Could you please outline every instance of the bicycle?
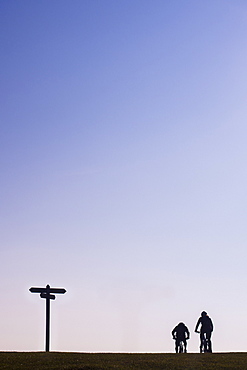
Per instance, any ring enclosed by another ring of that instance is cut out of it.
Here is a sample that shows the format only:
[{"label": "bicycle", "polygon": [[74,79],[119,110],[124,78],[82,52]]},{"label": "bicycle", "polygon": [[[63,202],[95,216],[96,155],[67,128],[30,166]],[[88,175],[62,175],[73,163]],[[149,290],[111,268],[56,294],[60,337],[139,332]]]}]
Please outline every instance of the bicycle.
[{"label": "bicycle", "polygon": [[211,340],[206,337],[206,333],[204,332],[205,333],[201,333],[198,331],[195,332],[200,334],[201,343],[200,344],[200,353],[210,353],[212,352],[211,345]]},{"label": "bicycle", "polygon": [[187,353],[186,344],[185,344],[186,342],[186,338],[184,342],[184,340],[180,340],[176,338],[172,338],[176,341],[175,347],[176,349],[176,353]]}]

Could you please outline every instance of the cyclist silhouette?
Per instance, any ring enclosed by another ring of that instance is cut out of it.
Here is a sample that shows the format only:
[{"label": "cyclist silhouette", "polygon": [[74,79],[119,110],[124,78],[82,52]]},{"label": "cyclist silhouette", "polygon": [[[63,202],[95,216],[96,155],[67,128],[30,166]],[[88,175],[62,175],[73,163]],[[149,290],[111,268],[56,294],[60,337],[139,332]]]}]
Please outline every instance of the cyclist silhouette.
[{"label": "cyclist silhouette", "polygon": [[[200,341],[201,339],[200,348],[200,352],[212,352],[212,348],[211,337],[213,329],[213,325],[212,321],[205,311],[204,310],[201,314],[201,316],[198,320],[195,328],[195,332],[200,333]],[[198,328],[201,323],[201,327],[199,332],[198,329]]]},{"label": "cyclist silhouette", "polygon": [[[184,323],[180,322],[172,331],[173,340],[174,338],[175,340],[175,349],[176,353],[178,353],[181,341],[184,345],[184,351],[186,354],[187,350],[187,339],[189,339],[190,335],[188,328],[186,327]],[[182,350],[181,351],[182,353]]]}]

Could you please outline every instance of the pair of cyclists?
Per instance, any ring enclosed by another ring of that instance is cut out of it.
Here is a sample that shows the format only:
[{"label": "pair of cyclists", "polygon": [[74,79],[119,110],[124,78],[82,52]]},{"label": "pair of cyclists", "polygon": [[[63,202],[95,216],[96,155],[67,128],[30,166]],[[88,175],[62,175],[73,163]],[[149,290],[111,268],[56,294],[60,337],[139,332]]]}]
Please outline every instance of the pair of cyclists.
[{"label": "pair of cyclists", "polygon": [[[211,337],[213,329],[213,324],[211,319],[204,310],[198,320],[195,328],[195,332],[200,334],[200,352],[208,352],[212,353],[212,348]],[[181,322],[172,330],[172,335],[175,340],[175,349],[176,353],[181,352],[187,352],[187,341],[190,337],[189,331],[185,324]],[[201,324],[200,331],[197,330]],[[182,347],[183,344],[183,349]]]}]

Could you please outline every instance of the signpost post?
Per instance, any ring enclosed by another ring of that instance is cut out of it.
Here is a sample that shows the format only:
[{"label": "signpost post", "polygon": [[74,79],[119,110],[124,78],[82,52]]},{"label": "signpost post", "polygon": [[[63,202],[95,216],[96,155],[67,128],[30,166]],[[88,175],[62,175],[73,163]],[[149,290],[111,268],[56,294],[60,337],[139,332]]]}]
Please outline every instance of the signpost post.
[{"label": "signpost post", "polygon": [[40,293],[40,297],[46,299],[46,340],[45,351],[49,353],[50,337],[50,299],[55,300],[55,295],[50,293],[64,294],[67,291],[63,288],[52,288],[48,285],[44,288],[40,288],[32,287],[28,290],[32,293]]}]

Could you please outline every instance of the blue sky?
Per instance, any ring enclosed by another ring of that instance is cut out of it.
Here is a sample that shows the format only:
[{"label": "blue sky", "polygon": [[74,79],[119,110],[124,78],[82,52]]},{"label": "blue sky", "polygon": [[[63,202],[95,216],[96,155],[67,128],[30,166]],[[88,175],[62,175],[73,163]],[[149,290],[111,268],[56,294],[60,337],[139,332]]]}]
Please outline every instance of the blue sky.
[{"label": "blue sky", "polygon": [[184,321],[192,333],[188,347],[189,351],[198,351],[199,339],[193,330],[201,311],[206,309],[214,322],[213,349],[217,351],[245,351],[247,346],[245,332],[247,328],[246,313],[247,299],[245,293],[247,253],[246,248],[246,185],[247,51],[247,7],[245,1],[159,0],[131,0],[15,1],[0,1],[1,55],[1,96],[2,106],[0,115],[1,213],[0,249],[1,253],[1,292],[6,301],[0,307],[1,326],[0,350],[43,350],[45,303],[37,295],[29,293],[30,286],[50,286],[67,288],[67,293],[52,302],[52,328],[51,349],[61,351],[170,352],[175,350],[170,332],[178,322]]}]

